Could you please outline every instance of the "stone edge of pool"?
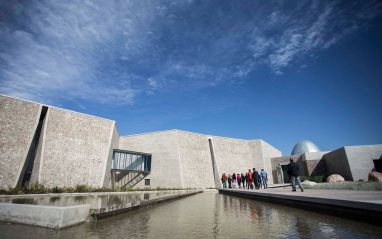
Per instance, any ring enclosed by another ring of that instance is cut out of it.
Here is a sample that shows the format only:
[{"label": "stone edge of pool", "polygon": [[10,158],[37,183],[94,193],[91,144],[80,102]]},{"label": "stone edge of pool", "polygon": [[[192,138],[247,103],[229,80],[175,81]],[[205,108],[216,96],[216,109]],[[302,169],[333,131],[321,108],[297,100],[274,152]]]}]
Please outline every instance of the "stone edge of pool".
[{"label": "stone edge of pool", "polygon": [[328,198],[306,197],[300,195],[296,196],[280,194],[260,193],[253,191],[242,191],[236,190],[218,189],[219,193],[234,196],[242,197],[256,200],[295,208],[343,218],[375,225],[382,226],[382,204],[364,202],[360,201],[352,201]]},{"label": "stone edge of pool", "polygon": [[120,209],[107,212],[98,213],[96,212],[97,211],[93,212],[90,209],[91,216],[94,221],[101,219],[102,219],[120,214],[131,211],[143,208],[147,208],[155,205],[165,203],[169,201],[176,200],[185,197],[197,194],[203,192],[203,190],[196,190],[196,191],[185,193],[178,194],[165,197],[158,198],[150,200],[142,201],[138,204],[140,205],[136,205],[129,207]]},{"label": "stone edge of pool", "polygon": [[62,207],[34,205],[20,204],[4,203],[0,203],[0,221],[43,227],[59,229],[81,223],[85,221],[89,214],[90,209],[90,205],[82,205]]},{"label": "stone edge of pool", "polygon": [[196,190],[196,191],[177,194],[169,196],[140,202],[139,205],[103,213],[97,213],[96,211],[92,211],[89,204],[82,205],[61,207],[53,206],[34,205],[6,203],[0,203],[0,221],[41,227],[60,229],[82,223],[90,216],[95,220],[113,216],[126,212],[152,206],[181,198],[203,192],[203,190]]}]

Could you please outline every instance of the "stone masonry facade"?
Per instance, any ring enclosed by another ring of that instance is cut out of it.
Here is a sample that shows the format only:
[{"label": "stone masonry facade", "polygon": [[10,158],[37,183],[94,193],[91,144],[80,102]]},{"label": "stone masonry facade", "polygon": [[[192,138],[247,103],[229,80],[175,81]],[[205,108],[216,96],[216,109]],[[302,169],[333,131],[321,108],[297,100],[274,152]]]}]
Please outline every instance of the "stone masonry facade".
[{"label": "stone masonry facade", "polygon": [[34,132],[39,120],[40,108],[39,104],[11,98],[0,95],[0,188],[5,188],[16,187],[23,167],[26,159],[29,147],[34,136]]}]

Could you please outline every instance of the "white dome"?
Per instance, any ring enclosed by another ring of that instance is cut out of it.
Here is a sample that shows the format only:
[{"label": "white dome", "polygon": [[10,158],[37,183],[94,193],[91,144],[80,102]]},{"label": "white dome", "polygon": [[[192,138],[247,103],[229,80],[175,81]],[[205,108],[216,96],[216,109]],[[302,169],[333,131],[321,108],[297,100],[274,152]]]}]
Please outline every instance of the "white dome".
[{"label": "white dome", "polygon": [[296,155],[303,154],[309,152],[320,152],[320,149],[312,142],[307,140],[303,140],[303,141],[298,142],[294,147],[292,151],[291,155]]}]

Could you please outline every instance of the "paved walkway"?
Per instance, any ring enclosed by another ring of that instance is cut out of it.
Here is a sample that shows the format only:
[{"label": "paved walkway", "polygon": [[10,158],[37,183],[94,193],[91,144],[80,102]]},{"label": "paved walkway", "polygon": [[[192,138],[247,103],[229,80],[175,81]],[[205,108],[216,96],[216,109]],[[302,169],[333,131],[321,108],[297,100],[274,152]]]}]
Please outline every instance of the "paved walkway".
[{"label": "paved walkway", "polygon": [[304,193],[299,190],[292,192],[290,185],[289,187],[279,188],[274,188],[254,190],[248,189],[219,189],[219,193],[248,198],[252,199],[296,208],[331,215],[378,225],[382,226],[382,191],[367,191],[345,190],[326,190],[304,189]]},{"label": "paved walkway", "polygon": [[326,190],[308,189],[304,189],[304,192],[302,192],[297,188],[296,192],[291,192],[291,186],[285,188],[272,188],[255,190],[247,189],[228,189],[234,191],[254,192],[260,194],[280,195],[291,196],[298,198],[306,197],[309,198],[313,198],[330,199],[350,201],[361,202],[365,202],[378,204],[382,204],[382,191],[368,191],[346,190]]}]

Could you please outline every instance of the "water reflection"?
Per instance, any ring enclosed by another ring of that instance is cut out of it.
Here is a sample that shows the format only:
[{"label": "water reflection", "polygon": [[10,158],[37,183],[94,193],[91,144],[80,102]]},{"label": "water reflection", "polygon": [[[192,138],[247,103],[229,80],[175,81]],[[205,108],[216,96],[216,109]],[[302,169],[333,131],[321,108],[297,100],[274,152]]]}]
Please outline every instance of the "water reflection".
[{"label": "water reflection", "polygon": [[[0,237],[7,238],[89,238],[193,238],[299,238],[379,238],[382,233],[382,228],[375,226],[305,211],[247,199],[213,193],[203,193],[170,202],[162,205],[134,211],[117,216],[57,231],[57,230],[46,229],[0,223]],[[149,194],[150,198],[155,194]]]},{"label": "water reflection", "polygon": [[93,194],[89,196],[89,194],[79,195],[71,196],[73,195],[59,195],[51,196],[47,195],[31,197],[27,197],[23,196],[19,197],[12,197],[0,198],[0,203],[30,204],[33,205],[58,206],[60,207],[65,206],[70,206],[87,204],[91,204],[91,210],[90,214],[95,213],[102,213],[125,208],[133,206],[139,205],[141,201],[160,198],[174,195],[179,194],[183,194],[189,192],[189,190],[181,190],[177,191],[144,192],[146,193],[138,192],[124,193],[100,195],[101,194]]}]

